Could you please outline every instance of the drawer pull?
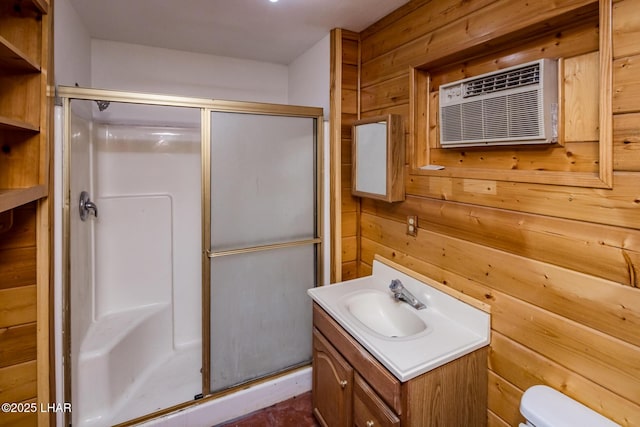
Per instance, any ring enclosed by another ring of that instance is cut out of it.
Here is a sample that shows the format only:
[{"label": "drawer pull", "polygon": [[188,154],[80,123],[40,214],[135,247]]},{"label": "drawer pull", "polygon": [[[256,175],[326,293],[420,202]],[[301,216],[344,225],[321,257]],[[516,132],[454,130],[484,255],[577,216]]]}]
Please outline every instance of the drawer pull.
[{"label": "drawer pull", "polygon": [[339,382],[340,386],[344,389],[347,385],[348,384],[347,380],[343,380]]},{"label": "drawer pull", "polygon": [[373,427],[375,423],[373,423],[375,422],[370,420],[366,422],[366,426],[369,427]]}]

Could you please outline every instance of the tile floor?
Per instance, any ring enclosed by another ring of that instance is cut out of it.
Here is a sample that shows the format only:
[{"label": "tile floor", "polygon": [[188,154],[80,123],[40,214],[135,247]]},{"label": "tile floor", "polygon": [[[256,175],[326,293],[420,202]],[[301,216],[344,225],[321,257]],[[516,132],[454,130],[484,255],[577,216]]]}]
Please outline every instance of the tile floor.
[{"label": "tile floor", "polygon": [[311,392],[307,392],[286,401],[278,403],[272,406],[253,413],[241,418],[220,425],[219,427],[317,427],[319,426],[312,414]]}]

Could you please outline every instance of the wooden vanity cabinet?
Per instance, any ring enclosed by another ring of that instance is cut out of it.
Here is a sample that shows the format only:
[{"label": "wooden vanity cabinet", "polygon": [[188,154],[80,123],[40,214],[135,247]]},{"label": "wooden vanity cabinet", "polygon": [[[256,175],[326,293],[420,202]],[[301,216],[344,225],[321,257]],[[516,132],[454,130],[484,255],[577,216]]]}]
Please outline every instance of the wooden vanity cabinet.
[{"label": "wooden vanity cabinet", "polygon": [[475,351],[403,383],[395,377],[319,306],[313,303],[313,370],[312,385],[313,411],[320,424],[326,427],[396,427],[463,426],[485,427],[487,423],[487,393],[488,389],[487,364],[488,346]]},{"label": "wooden vanity cabinet", "polygon": [[319,392],[312,395],[313,412],[320,423],[326,426],[346,426],[351,425],[351,416],[352,396],[354,372],[352,368],[344,359],[318,331],[314,329],[313,338],[313,372],[312,381],[314,386]]},{"label": "wooden vanity cabinet", "polygon": [[366,382],[359,374],[355,373],[354,378],[353,407],[353,425],[359,427],[372,427],[376,426],[387,427],[396,427],[400,426],[400,419],[382,400],[377,394]]}]

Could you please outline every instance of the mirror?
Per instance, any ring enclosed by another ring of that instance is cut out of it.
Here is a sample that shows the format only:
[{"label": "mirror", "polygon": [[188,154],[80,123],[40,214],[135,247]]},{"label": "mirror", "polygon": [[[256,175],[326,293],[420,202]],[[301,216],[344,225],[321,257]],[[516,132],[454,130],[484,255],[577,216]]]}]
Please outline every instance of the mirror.
[{"label": "mirror", "polygon": [[352,133],[353,142],[352,151],[352,194],[361,197],[367,197],[392,202],[405,200],[403,174],[404,152],[403,133],[400,115],[388,114],[390,115],[372,117],[354,122]]}]

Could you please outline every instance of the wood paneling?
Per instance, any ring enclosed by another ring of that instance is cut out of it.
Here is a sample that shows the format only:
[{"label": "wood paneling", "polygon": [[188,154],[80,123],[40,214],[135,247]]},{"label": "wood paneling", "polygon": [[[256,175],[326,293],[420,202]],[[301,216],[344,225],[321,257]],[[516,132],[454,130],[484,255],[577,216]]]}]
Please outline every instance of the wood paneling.
[{"label": "wood paneling", "polygon": [[502,418],[498,417],[495,413],[490,410],[487,412],[488,418],[488,427],[508,427],[509,425]]},{"label": "wood paneling", "polygon": [[[39,413],[35,412],[14,412],[12,413],[6,413],[2,414],[2,423],[3,427],[31,427],[38,426]],[[37,403],[35,399],[31,399],[23,403]]]},{"label": "wood paneling", "polygon": [[586,377],[632,402],[640,402],[640,351],[637,347],[595,331],[579,323],[566,321],[562,317],[535,306],[506,295],[500,295],[492,306],[492,327],[498,332],[530,348],[536,349],[541,355],[562,365],[571,367],[574,372]]},{"label": "wood paneling", "polygon": [[331,282],[339,281],[348,276],[353,277],[356,273],[354,262],[357,258],[357,245],[356,241],[357,229],[357,211],[359,207],[359,201],[351,196],[351,128],[353,121],[358,118],[359,41],[359,34],[337,29],[331,32],[331,87],[330,92],[331,114],[330,124],[331,128],[330,138],[331,152],[331,221],[332,237]]},{"label": "wood paneling", "polygon": [[[386,76],[392,78],[407,72],[410,67],[425,66],[429,68],[440,67],[481,56],[487,49],[495,49],[495,45],[508,43],[512,45],[517,44],[517,40],[527,41],[532,37],[537,37],[542,33],[547,33],[554,25],[559,16],[563,22],[581,22],[587,17],[592,16],[597,8],[597,2],[593,0],[575,1],[549,1],[529,2],[525,0],[502,0],[492,2],[486,7],[479,9],[459,20],[445,21],[446,16],[433,14],[432,18],[442,24],[438,28],[404,44],[394,46],[388,53],[378,56],[363,64],[363,80],[366,81],[364,72],[365,66],[386,70]],[[459,2],[450,0],[439,4],[453,9],[461,7]],[[432,4],[421,9],[421,13],[431,14]],[[368,39],[363,41],[362,51],[366,51]],[[509,19],[496,20],[496,16],[508,16]]]},{"label": "wood paneling", "polygon": [[598,143],[570,142],[563,146],[543,147],[536,149],[525,149],[521,148],[501,149],[464,150],[430,149],[430,163],[450,167],[459,167],[481,169],[506,170],[519,170],[540,171],[544,170],[594,173],[598,171],[599,151]]},{"label": "wood paneling", "polygon": [[[544,56],[550,58],[571,57],[598,50],[598,29],[597,18],[595,14],[583,22],[574,23],[570,26],[550,33],[544,33],[534,41],[523,41],[515,45],[501,46],[502,52],[500,58],[492,61],[482,61],[476,58],[466,58],[461,63],[446,65],[436,69],[438,75],[433,81],[434,87],[475,75],[481,74],[536,59],[540,57],[540,52],[544,52]],[[397,72],[389,74],[388,64],[383,61],[371,61],[362,64],[361,78],[363,87],[367,87],[397,76],[401,74],[406,75],[409,71],[409,67],[399,68]]]},{"label": "wood paneling", "polygon": [[0,329],[0,368],[2,368],[21,363],[31,361],[36,359],[36,326],[34,322],[30,324]]},{"label": "wood paneling", "polygon": [[637,3],[633,1],[628,0],[626,1],[618,1],[613,4],[613,29],[615,40],[613,48],[614,59],[627,56],[632,56],[640,53],[640,47],[638,43],[640,39],[640,16]]},{"label": "wood paneling", "polygon": [[36,238],[36,205],[32,203],[13,210],[12,219],[9,226],[0,234],[0,251],[11,249],[28,247],[33,246]]},{"label": "wood paneling", "polygon": [[518,409],[519,407],[519,402],[523,392],[502,378],[489,371],[488,387],[489,407],[493,413],[501,419],[506,421],[507,425],[516,426],[525,421]]},{"label": "wood paneling", "polygon": [[[402,251],[408,246],[401,243],[398,247],[392,247],[363,238],[363,263],[371,263],[375,253],[396,261],[468,295],[491,304],[492,312],[499,309],[507,313],[501,318],[492,317],[492,338],[490,360],[490,369],[522,392],[531,385],[545,383],[557,389],[606,415],[622,425],[627,426],[637,425],[640,414],[640,407],[637,402],[626,399],[603,385],[598,384],[591,376],[591,372],[583,375],[572,369],[571,358],[562,340],[555,335],[558,328],[563,328],[562,323],[561,318],[552,316],[551,329],[545,329],[544,347],[548,338],[560,341],[560,361],[554,361],[538,351],[501,334],[497,329],[510,328],[513,313],[518,313],[522,306],[513,307],[508,304],[518,301],[486,285],[450,271],[450,265],[432,264],[422,260],[426,258],[422,253],[419,259]],[[505,409],[491,406],[492,396],[502,391],[490,390],[490,412],[503,413]],[[544,319],[546,310],[538,309],[542,315],[534,316],[524,321],[535,323]],[[590,341],[582,341],[584,336],[569,340],[579,346],[586,346]],[[629,347],[633,359],[637,357],[638,347]],[[499,406],[505,403],[504,397],[493,402]],[[633,392],[633,382],[639,379],[631,377],[632,385],[625,382]],[[569,322],[569,326],[580,328],[579,323]],[[517,331],[516,335],[520,337],[523,331],[516,327]],[[607,336],[593,331],[594,336]],[[616,370],[616,366],[608,366],[608,370]],[[509,411],[517,410],[517,402]],[[614,349],[611,356],[616,357]],[[623,352],[622,358],[628,356]]]},{"label": "wood paneling", "polygon": [[[599,141],[599,118],[598,113],[599,87],[597,83],[599,78],[599,56],[597,52],[569,58],[562,62],[562,96],[564,141]],[[574,149],[567,148],[567,152],[574,152]]]},{"label": "wood paneling", "polygon": [[35,260],[36,250],[35,246],[34,247],[19,248],[0,251],[0,289],[5,289],[20,286],[32,285],[36,283],[36,258]]},{"label": "wood paneling", "polygon": [[357,233],[358,225],[357,223],[358,219],[358,215],[354,212],[346,212],[342,217],[342,235],[345,237],[355,236]]},{"label": "wood paneling", "polygon": [[613,149],[614,165],[614,170],[621,171],[629,171],[640,172],[640,127],[637,126],[640,121],[640,114],[634,113],[632,114],[618,114],[614,116],[614,132],[613,139],[614,145]]},{"label": "wood paneling", "polygon": [[358,248],[357,239],[354,235],[353,237],[347,237],[342,239],[342,258],[344,262],[349,262],[357,260],[357,254]]},{"label": "wood paneling", "polygon": [[[37,341],[37,234],[38,214],[36,203],[31,203],[13,210],[11,221],[0,235],[0,401],[12,403],[27,401],[35,401],[37,394],[37,367],[36,363]],[[0,414],[0,425],[36,425],[35,418],[37,414],[5,414]]]},{"label": "wood paneling", "polygon": [[[358,228],[348,252],[357,255],[348,268],[359,276],[369,274],[374,254],[379,254],[492,306],[492,342],[490,351],[487,419],[490,426],[516,426],[523,420],[518,407],[522,392],[534,384],[548,384],[624,426],[640,425],[640,277],[640,55],[640,0],[615,0],[612,11],[612,90],[605,100],[594,99],[602,72],[596,69],[598,50],[610,48],[599,43],[597,21],[599,2],[574,0],[529,2],[522,0],[472,1],[443,0],[438,2],[413,1],[360,33],[360,105],[356,112],[360,117],[392,112],[403,115],[407,124],[421,116],[434,117],[417,128],[421,138],[436,138],[437,118],[426,111],[437,106],[437,97],[431,96],[424,105],[414,102],[426,75],[433,89],[440,84],[542,57],[563,58],[565,104],[561,116],[566,142],[550,150],[499,147],[494,149],[457,151],[433,150],[431,162],[451,167],[429,177],[407,167],[406,201],[394,204],[363,199],[345,218],[345,223]],[[530,173],[553,169],[573,178],[564,180],[543,174],[533,183],[512,182],[496,169],[529,168]],[[613,145],[611,153],[600,153],[602,111],[593,107],[611,101]],[[612,188],[591,188],[592,178],[611,155],[613,166]],[[418,215],[418,236],[406,236],[406,215]],[[407,164],[416,167],[426,154],[407,149]]]},{"label": "wood paneling", "polygon": [[[406,184],[407,193],[421,196],[494,207],[515,211],[536,213],[538,214],[638,229],[640,225],[640,190],[637,184],[639,178],[637,174],[617,171],[614,175],[614,184],[611,190],[555,185],[551,187],[541,184],[518,183],[495,180],[495,190],[491,193],[484,192],[480,194],[469,183],[474,180],[464,178],[430,177],[411,175]],[[478,177],[482,176],[482,171],[478,171]]]},{"label": "wood paneling", "polygon": [[[577,275],[574,271],[491,248],[478,244],[421,229],[415,238],[404,234],[405,224],[363,213],[361,221],[362,227],[362,237],[377,241],[389,247],[400,248],[407,247],[402,251],[415,257],[423,256],[429,259],[438,259],[438,264],[444,268],[527,302],[544,307],[548,310],[640,347],[640,335],[636,334],[640,326],[640,293],[637,288],[585,275]],[[581,301],[579,305],[567,304],[567,301]],[[595,311],[600,316],[592,316]]]},{"label": "wood paneling", "polygon": [[617,58],[613,64],[614,69],[613,82],[613,109],[614,113],[621,113],[636,112],[640,111],[640,86],[638,83],[638,75],[640,75],[640,55]]},{"label": "wood paneling", "polygon": [[[362,49],[362,58],[364,63],[374,58],[379,57],[396,48],[421,37],[443,26],[448,22],[461,18],[487,5],[496,0],[479,0],[481,1],[465,2],[457,7],[452,7],[452,1],[441,1],[436,4],[429,4],[425,1],[416,9],[397,18],[382,28],[377,29],[375,25],[363,31],[362,38],[365,42]],[[413,1],[409,3],[415,4],[420,2]]]},{"label": "wood paneling", "polygon": [[578,271],[619,283],[637,287],[640,276],[640,231],[586,222],[578,222],[565,219],[527,213],[519,213],[473,205],[410,196],[405,203],[395,205],[387,209],[379,202],[367,201],[363,203],[363,212],[403,222],[407,216],[419,212],[418,222],[421,228],[505,251],[517,255],[556,265],[563,268]]},{"label": "wood paneling", "polygon": [[506,337],[499,333],[494,331],[492,335],[492,341],[489,365],[492,372],[514,386],[521,390],[525,390],[535,384],[545,383],[559,390],[568,396],[580,399],[589,406],[607,414],[616,422],[622,425],[640,425],[640,409],[637,402],[634,404],[596,383],[587,379],[568,368],[541,355],[535,351]]},{"label": "wood paneling", "polygon": [[27,286],[0,290],[0,328],[28,323],[36,321],[36,285]]},{"label": "wood paneling", "polygon": [[361,112],[365,113],[382,108],[387,108],[401,104],[409,104],[409,81],[404,75],[395,78],[376,85],[361,89]]},{"label": "wood paneling", "polygon": [[21,402],[29,399],[36,395],[36,361],[30,361],[23,363],[14,365],[0,369],[0,402]]}]

